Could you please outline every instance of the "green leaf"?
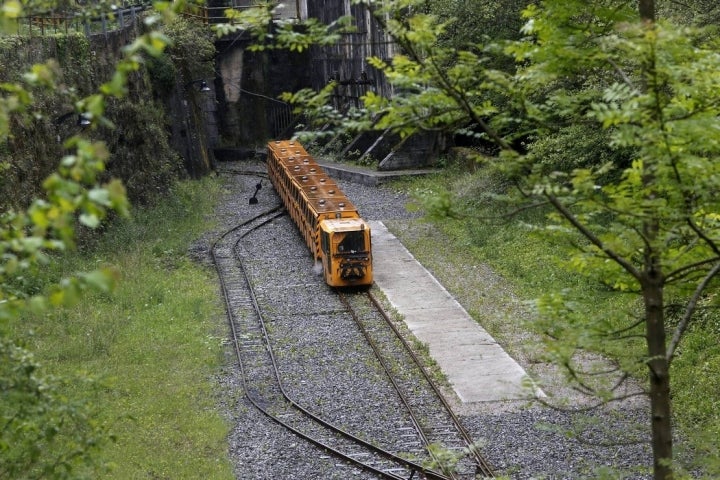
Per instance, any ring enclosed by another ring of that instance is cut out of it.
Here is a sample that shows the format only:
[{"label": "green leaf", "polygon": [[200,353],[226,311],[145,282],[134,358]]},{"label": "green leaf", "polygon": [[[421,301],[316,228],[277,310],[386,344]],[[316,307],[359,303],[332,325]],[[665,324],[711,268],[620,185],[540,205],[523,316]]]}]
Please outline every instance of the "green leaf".
[{"label": "green leaf", "polygon": [[106,292],[112,291],[116,287],[118,280],[118,274],[116,270],[108,268],[106,268],[82,274],[81,278],[88,286],[99,291]]},{"label": "green leaf", "polygon": [[90,228],[96,228],[100,225],[100,220],[98,216],[93,214],[82,213],[79,218],[81,223],[86,226]]}]

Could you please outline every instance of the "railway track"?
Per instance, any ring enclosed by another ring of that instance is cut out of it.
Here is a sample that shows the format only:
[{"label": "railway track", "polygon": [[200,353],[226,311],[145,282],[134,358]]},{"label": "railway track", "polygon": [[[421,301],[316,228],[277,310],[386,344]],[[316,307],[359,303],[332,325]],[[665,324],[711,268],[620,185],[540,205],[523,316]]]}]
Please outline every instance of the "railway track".
[{"label": "railway track", "polygon": [[269,418],[306,440],[346,461],[378,475],[383,478],[396,479],[423,478],[430,479],[443,479],[447,477],[381,448],[332,424],[298,404],[285,391],[270,344],[265,323],[250,280],[245,273],[241,258],[236,252],[238,244],[252,231],[282,214],[279,206],[242,223],[224,234],[212,247],[212,257],[218,272],[229,318],[237,358],[240,366],[245,393],[250,402]]},{"label": "railway track", "polygon": [[[348,309],[358,327],[372,348],[397,392],[403,404],[412,417],[416,430],[424,448],[428,449],[434,461],[449,478],[475,478],[479,475],[485,478],[494,478],[492,469],[480,453],[476,445],[441,393],[421,360],[414,352],[412,347],[403,336],[375,295],[369,291],[353,295],[339,293],[342,302]],[[450,454],[453,459],[439,459],[435,453],[436,446]]]},{"label": "railway track", "polygon": [[[380,478],[403,479],[466,479],[493,476],[491,470],[472,447],[472,442],[409,347],[398,333],[392,331],[392,323],[372,295],[339,295],[343,306],[327,308],[332,312],[345,308],[345,316],[350,312],[358,328],[363,334],[392,383],[410,418],[413,427],[391,427],[397,440],[392,447],[381,445],[368,434],[346,425],[338,426],[338,417],[325,414],[329,407],[317,408],[305,399],[297,400],[298,392],[286,388],[269,332],[274,322],[266,320],[255,290],[262,287],[263,282],[253,277],[247,262],[255,254],[246,250],[246,244],[252,233],[282,215],[282,207],[278,206],[242,222],[226,232],[212,245],[211,252],[220,280],[245,394],[248,400],[268,418],[347,464],[371,473]],[[440,466],[449,464],[430,454],[432,468],[423,462],[433,450],[429,445],[439,445],[458,454],[469,448],[475,457],[460,456],[458,464],[442,470]],[[325,287],[318,282],[317,290]],[[424,379],[418,387],[418,379]]]}]

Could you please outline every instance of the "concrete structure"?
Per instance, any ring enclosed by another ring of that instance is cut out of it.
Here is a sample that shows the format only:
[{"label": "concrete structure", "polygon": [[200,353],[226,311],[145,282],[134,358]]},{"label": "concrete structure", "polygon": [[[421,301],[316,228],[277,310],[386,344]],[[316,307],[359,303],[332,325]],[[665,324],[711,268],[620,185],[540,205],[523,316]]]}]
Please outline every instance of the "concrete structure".
[{"label": "concrete structure", "polygon": [[315,159],[331,177],[364,185],[375,186],[383,183],[399,176],[414,176],[437,172],[437,170],[431,169],[411,169],[399,171],[375,171],[350,164],[344,164],[333,162],[320,158]]},{"label": "concrete structure", "polygon": [[[382,222],[371,221],[375,283],[383,292],[392,305],[403,317],[406,324],[415,337],[429,348],[429,352],[446,376],[461,401],[465,403],[516,400],[527,399],[531,393],[524,385],[527,373],[465,310],[452,296],[413,256],[387,229]],[[376,185],[398,176],[426,174],[434,170],[417,170],[397,172],[379,172],[356,166],[318,160],[331,177],[368,185]],[[543,392],[538,389],[533,394],[543,396]]]},{"label": "concrete structure", "polygon": [[[251,148],[270,139],[289,139],[296,129],[327,128],[319,125],[308,127],[306,118],[296,117],[290,105],[279,99],[282,93],[308,89],[318,92],[333,82],[334,86],[329,102],[340,113],[363,106],[362,97],[371,92],[382,97],[393,97],[395,90],[383,73],[367,61],[374,57],[389,63],[400,49],[369,7],[346,0],[292,0],[275,10],[275,21],[285,23],[312,18],[329,25],[343,17],[352,16],[353,31],[344,32],[339,40],[330,45],[318,45],[299,51],[272,49],[253,51],[248,47],[256,41],[246,31],[234,32],[215,41],[217,51],[215,70],[217,74],[214,82],[217,104],[216,114],[219,144],[226,148]],[[335,132],[320,140],[338,151],[342,148],[344,159],[373,159],[382,171],[431,166],[443,144],[443,136],[437,133],[417,134],[404,139],[387,130],[370,130],[349,139],[346,132]],[[223,21],[222,12],[227,2],[220,0],[210,0],[207,6],[210,24]],[[249,0],[232,1],[232,7],[241,10],[255,5]]]},{"label": "concrete structure", "polygon": [[[406,324],[415,337],[429,348],[429,352],[446,376],[459,398],[464,402],[483,402],[526,399],[530,392],[522,385],[527,376],[525,370],[506,353],[500,346],[464,309],[447,291],[380,222],[370,222],[372,231],[375,283],[384,293],[392,305],[404,318]],[[543,395],[539,390],[536,394]]]}]

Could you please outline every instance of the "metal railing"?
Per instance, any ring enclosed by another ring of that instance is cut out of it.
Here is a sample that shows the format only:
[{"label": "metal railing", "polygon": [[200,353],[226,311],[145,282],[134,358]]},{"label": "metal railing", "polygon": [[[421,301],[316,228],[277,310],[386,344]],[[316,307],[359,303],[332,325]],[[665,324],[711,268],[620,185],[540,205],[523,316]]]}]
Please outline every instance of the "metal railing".
[{"label": "metal railing", "polygon": [[223,6],[219,7],[197,6],[187,9],[181,14],[184,16],[202,22],[208,25],[212,25],[222,23],[226,23],[229,21],[225,14],[226,10],[232,10],[241,11],[259,7],[256,5],[252,5],[250,6]]},{"label": "metal railing", "polygon": [[[64,13],[48,13],[24,16],[16,19],[17,27],[14,34],[30,36],[59,34],[82,33],[88,36],[102,34],[106,35],[111,32],[124,29],[129,26],[134,25],[140,12],[150,8],[150,4],[135,4],[90,16],[74,12]],[[218,7],[198,6],[188,7],[181,15],[209,25],[228,22],[225,11],[229,9],[240,11],[258,7],[255,4],[251,6],[228,6]]]},{"label": "metal railing", "polygon": [[296,120],[295,116],[290,105],[286,103],[277,101],[269,105],[267,112],[267,114],[270,125],[273,138],[284,138],[294,124]]},{"label": "metal railing", "polygon": [[14,34],[28,36],[39,36],[57,34],[81,33],[89,37],[95,35],[107,35],[112,32],[125,29],[135,25],[141,12],[150,7],[142,4],[119,8],[109,12],[104,12],[91,16],[77,13],[30,15],[16,19],[17,25]]},{"label": "metal railing", "polygon": [[277,138],[289,132],[297,121],[297,118],[293,112],[293,108],[289,103],[261,94],[249,91],[239,87],[240,93],[248,95],[264,101],[266,120],[268,123],[268,129],[270,134],[273,138]]}]

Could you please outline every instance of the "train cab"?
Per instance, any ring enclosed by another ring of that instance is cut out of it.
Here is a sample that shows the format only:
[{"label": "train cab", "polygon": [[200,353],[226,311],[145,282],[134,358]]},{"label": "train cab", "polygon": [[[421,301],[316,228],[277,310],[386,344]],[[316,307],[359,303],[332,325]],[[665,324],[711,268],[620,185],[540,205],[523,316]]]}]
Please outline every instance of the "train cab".
[{"label": "train cab", "polygon": [[362,218],[339,218],[322,220],[319,225],[324,279],[330,286],[339,287],[368,286],[372,284],[373,275],[372,266],[371,234],[369,225]]}]

